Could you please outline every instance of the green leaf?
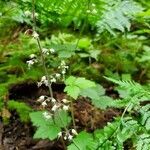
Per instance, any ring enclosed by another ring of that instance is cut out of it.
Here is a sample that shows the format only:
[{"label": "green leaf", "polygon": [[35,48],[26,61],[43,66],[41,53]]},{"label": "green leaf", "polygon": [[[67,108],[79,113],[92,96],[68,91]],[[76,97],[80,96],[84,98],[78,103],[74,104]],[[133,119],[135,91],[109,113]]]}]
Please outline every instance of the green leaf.
[{"label": "green leaf", "polygon": [[60,131],[61,131],[61,128],[55,124],[52,118],[48,119],[45,119],[43,115],[43,112],[45,111],[37,111],[39,112],[34,112],[30,113],[30,117],[33,124],[33,125],[37,127],[36,133],[34,134],[34,138],[38,138],[47,139],[47,138],[51,140],[55,139]]},{"label": "green leaf", "polygon": [[73,143],[72,144],[68,146],[68,150],[87,150],[88,148],[86,147],[90,144],[88,143],[92,143],[92,139],[93,141],[92,135],[84,131],[82,131],[82,132],[78,134],[76,138],[73,139]]},{"label": "green leaf", "polygon": [[81,78],[76,78],[75,85],[81,88],[82,89],[91,88],[89,87],[94,87],[97,85],[95,83],[91,81],[84,78],[79,77]]},{"label": "green leaf", "polygon": [[107,107],[111,107],[113,103],[113,99],[107,96],[102,96],[97,99],[92,99],[92,103],[95,107],[103,109],[106,109]]},{"label": "green leaf", "polygon": [[91,57],[95,59],[96,60],[98,60],[98,55],[102,52],[99,50],[92,50],[90,51],[89,52]]},{"label": "green leaf", "polygon": [[43,113],[45,111],[41,111],[35,112],[30,113],[30,117],[33,124],[33,125],[37,127],[36,134],[35,132],[34,138],[38,138],[47,139],[47,138],[51,140],[54,140],[56,137],[57,139],[58,133],[62,130],[60,129],[65,127],[70,123],[71,119],[68,114],[68,113],[63,110],[59,110],[57,111],[56,111],[54,115],[54,120],[53,117],[49,119],[44,118]]},{"label": "green leaf", "polygon": [[47,138],[51,140],[55,140],[53,139],[57,138],[58,134],[61,130],[62,129],[54,125],[44,125],[44,124],[43,122],[43,126],[39,127],[34,135],[34,139],[35,138],[47,139]]},{"label": "green leaf", "polygon": [[96,87],[93,87],[85,89],[80,92],[80,95],[84,97],[88,97],[92,99],[99,99],[100,97],[101,96],[105,94],[105,90],[102,86],[97,84]]},{"label": "green leaf", "polygon": [[65,82],[66,86],[64,90],[66,92],[67,92],[68,95],[75,99],[80,95],[78,94],[82,91],[80,90],[86,89],[91,87],[95,87],[96,85],[95,83],[91,81],[81,77],[75,78],[77,77],[69,76],[71,77],[67,78]]},{"label": "green leaf", "polygon": [[57,126],[63,128],[67,126],[71,121],[71,117],[69,116],[67,111],[61,110],[60,110],[56,111],[56,113],[54,115],[54,121]]},{"label": "green leaf", "polygon": [[89,38],[83,38],[79,40],[78,47],[82,49],[86,49],[89,48],[90,44],[91,46],[91,42]]},{"label": "green leaf", "polygon": [[65,90],[64,88],[65,93],[66,91],[68,95],[75,99],[77,99],[78,96],[80,92],[80,88],[76,86],[66,86]]},{"label": "green leaf", "polygon": [[81,90],[80,95],[84,97],[89,97],[91,100],[93,105],[97,107],[97,108],[106,109],[108,107],[112,106],[112,102],[113,102],[112,98],[108,97],[109,96],[104,96],[105,94],[105,90],[102,86],[97,84],[96,87],[86,88],[88,89]]},{"label": "green leaf", "polygon": [[68,85],[73,85],[76,79],[76,78],[77,77],[71,76],[65,80],[65,84]]},{"label": "green leaf", "polygon": [[43,113],[46,111],[36,111],[38,112],[34,112],[30,113],[30,117],[33,124],[33,125],[39,127],[44,125],[42,124],[46,124],[51,125],[49,124],[53,125],[54,123],[52,119],[50,119],[46,120],[43,115]]}]

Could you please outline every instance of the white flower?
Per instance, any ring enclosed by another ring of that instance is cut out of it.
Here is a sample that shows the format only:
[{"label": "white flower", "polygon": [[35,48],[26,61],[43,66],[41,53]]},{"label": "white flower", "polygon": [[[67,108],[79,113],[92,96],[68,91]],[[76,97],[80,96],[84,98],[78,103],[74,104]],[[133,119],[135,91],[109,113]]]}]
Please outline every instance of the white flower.
[{"label": "white flower", "polygon": [[68,136],[68,140],[72,140],[73,138],[73,136],[69,134]]},{"label": "white flower", "polygon": [[36,57],[36,55],[35,54],[31,54],[30,57],[32,59]]},{"label": "white flower", "polygon": [[63,106],[63,110],[67,111],[69,108],[69,106],[65,105]]},{"label": "white flower", "polygon": [[42,102],[45,100],[45,96],[43,95],[39,97],[37,101]]},{"label": "white flower", "polygon": [[67,140],[67,136],[64,136],[64,140]]},{"label": "white flower", "polygon": [[77,131],[74,129],[71,130],[71,131],[74,135],[78,135]]},{"label": "white flower", "polygon": [[42,76],[41,81],[42,82],[44,82],[46,80],[46,76]]},{"label": "white flower", "polygon": [[56,78],[60,78],[61,74],[57,73],[55,74]]},{"label": "white flower", "polygon": [[62,136],[62,132],[59,132],[58,134],[58,138]]},{"label": "white flower", "polygon": [[46,101],[49,102],[51,101],[51,98],[49,97],[47,97]]},{"label": "white flower", "polygon": [[62,99],[62,102],[65,103],[65,104],[71,102],[66,99]]},{"label": "white flower", "polygon": [[44,85],[48,86],[48,81],[46,77],[47,76],[43,76],[41,79],[42,84],[46,84]]},{"label": "white flower", "polygon": [[33,65],[34,63],[34,61],[32,60],[28,60],[27,63],[29,65]]},{"label": "white flower", "polygon": [[28,10],[24,12],[25,16],[27,17],[31,16],[32,13]]},{"label": "white flower", "polygon": [[35,39],[38,39],[39,35],[38,33],[34,31],[32,35]]},{"label": "white flower", "polygon": [[51,53],[55,53],[55,49],[51,48],[52,49],[49,49]]},{"label": "white flower", "polygon": [[55,112],[59,107],[58,105],[54,105],[51,110]]},{"label": "white flower", "polygon": [[66,70],[62,70],[62,71],[63,76],[66,72]]},{"label": "white flower", "polygon": [[64,66],[65,69],[68,69],[70,67],[68,66]]},{"label": "white flower", "polygon": [[43,101],[42,104],[43,107],[47,106],[47,105],[46,101]]},{"label": "white flower", "polygon": [[43,113],[44,118],[49,119],[52,117],[50,113],[46,112]]},{"label": "white flower", "polygon": [[49,55],[49,50],[46,48],[42,48],[42,53],[48,55]]},{"label": "white flower", "polygon": [[54,82],[56,82],[56,80],[57,79],[53,78],[49,81]]},{"label": "white flower", "polygon": [[34,60],[29,60],[25,62],[28,64],[29,70],[34,63]]},{"label": "white flower", "polygon": [[56,101],[56,99],[52,98],[51,100],[54,104]]},{"label": "white flower", "polygon": [[41,82],[37,82],[37,86],[39,87],[43,84]]},{"label": "white flower", "polygon": [[46,84],[44,85],[47,86],[49,85],[48,80],[46,80],[42,83]]}]

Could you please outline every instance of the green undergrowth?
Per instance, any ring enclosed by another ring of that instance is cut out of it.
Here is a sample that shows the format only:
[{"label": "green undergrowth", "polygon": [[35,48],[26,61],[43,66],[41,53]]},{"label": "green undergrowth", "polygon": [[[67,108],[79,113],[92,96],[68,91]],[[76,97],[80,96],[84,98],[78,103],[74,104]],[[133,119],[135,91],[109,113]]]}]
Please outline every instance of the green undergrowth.
[{"label": "green undergrowth", "polygon": [[[31,80],[35,82],[39,81],[42,76],[45,76],[44,69],[46,66],[48,74],[52,75],[58,72],[60,63],[64,61],[69,69],[65,77],[62,82],[66,85],[64,92],[68,100],[74,102],[83,97],[90,102],[92,106],[101,111],[107,111],[107,109],[116,109],[123,113],[114,119],[101,129],[97,129],[90,133],[84,130],[79,129],[72,140],[67,141],[67,150],[121,150],[126,148],[140,150],[150,150],[150,107],[149,103],[150,95],[149,89],[150,75],[150,42],[149,38],[150,28],[150,14],[149,3],[145,0],[98,0],[75,0],[63,0],[44,1],[40,0],[35,2],[28,0],[20,0],[12,1],[8,0],[6,1],[0,1],[0,112],[3,122],[7,122],[11,115],[15,111],[22,122],[26,122],[31,121],[37,128],[34,138],[38,138],[53,140],[57,139],[61,131],[64,131],[61,136],[62,140],[66,136],[70,135],[71,130],[68,131],[67,128],[74,126],[72,110],[67,111],[59,108],[56,112],[50,111],[47,121],[44,117],[49,112],[45,111],[33,111],[31,107],[19,100],[8,100],[9,91],[14,85],[26,83]],[[49,55],[44,56],[45,61],[43,66],[42,58],[37,46],[36,41],[32,36],[33,24],[33,15],[36,20],[36,30],[39,35],[40,43],[42,48],[50,49],[54,49],[54,53]],[[27,61],[30,61],[30,54],[35,54],[37,58],[38,62],[32,66],[28,66]],[[112,97],[111,90],[117,95],[114,100]],[[32,14],[34,4],[35,6],[35,14]],[[64,109],[68,109],[67,105],[67,104]],[[61,106],[65,105],[61,103]]]},{"label": "green undergrowth", "polygon": [[26,103],[13,100],[10,100],[6,102],[5,103],[3,99],[1,99],[0,102],[0,116],[1,116],[4,123],[4,124],[8,124],[10,120],[10,117],[15,114],[13,112],[15,111],[19,117],[20,121],[24,123],[28,123],[30,121],[29,114],[29,113],[33,111],[31,107],[26,104]]},{"label": "green undergrowth", "polygon": [[[121,150],[125,148],[125,143],[128,143],[128,147],[139,150],[148,150],[150,147],[150,129],[149,125],[150,121],[150,107],[149,103],[142,104],[142,102],[149,102],[150,94],[149,90],[148,90],[139,84],[133,81],[129,80],[116,80],[112,78],[104,77],[108,80],[118,85],[116,89],[119,93],[121,98],[113,100],[111,97],[104,96],[105,92],[102,86],[98,85],[95,87],[91,87],[83,90],[80,95],[85,97],[89,97],[94,106],[102,109],[113,108],[123,109],[124,110],[121,116],[116,118],[112,122],[108,122],[106,126],[102,129],[97,129],[92,133],[87,133],[86,131],[82,131],[72,140],[72,144],[68,146],[68,150],[88,150],[86,149],[93,150],[105,150],[107,149],[112,150],[116,149]],[[85,138],[88,141],[83,142]],[[72,96],[69,92],[68,95]],[[130,139],[130,145],[128,142]]]}]

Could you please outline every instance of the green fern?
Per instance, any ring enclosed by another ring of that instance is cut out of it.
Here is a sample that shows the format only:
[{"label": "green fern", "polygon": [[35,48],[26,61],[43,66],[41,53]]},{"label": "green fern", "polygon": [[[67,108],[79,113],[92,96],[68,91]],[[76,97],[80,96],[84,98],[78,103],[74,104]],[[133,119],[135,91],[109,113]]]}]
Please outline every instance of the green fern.
[{"label": "green fern", "polygon": [[140,97],[144,96],[146,98],[147,96],[147,100],[149,98],[150,94],[150,92],[145,89],[144,88],[143,86],[138,83],[135,82],[130,80],[124,81],[114,79],[106,77],[103,77],[110,81],[114,83],[119,85],[119,87],[120,87],[124,90],[126,90],[128,94],[123,98],[130,96],[129,97],[135,96],[139,97],[140,100]]},{"label": "green fern", "polygon": [[143,106],[139,111],[141,115],[141,123],[144,127],[145,125],[146,130],[150,131],[150,104],[146,104],[148,105]]},{"label": "green fern", "polygon": [[[94,133],[94,135],[88,133],[82,132],[74,139],[72,144],[68,147],[69,149],[70,150],[75,150],[79,149],[82,150],[86,149],[91,150],[115,150],[115,149],[119,150],[123,150],[124,148],[124,142],[128,140],[136,137],[140,126],[137,121],[130,117],[126,117],[122,123],[121,118],[117,118],[114,122],[110,123],[109,123],[102,129],[97,129]],[[89,140],[86,143],[82,142],[86,137]]]},{"label": "green fern", "polygon": [[150,148],[150,135],[148,134],[143,134],[139,136],[138,137],[137,139],[136,150],[149,150]]},{"label": "green fern", "polygon": [[127,110],[127,111],[131,111],[133,109],[138,110],[140,106],[140,103],[143,101],[149,101],[150,96],[150,92],[145,89],[144,88],[143,86],[138,83],[129,80],[127,81],[116,80],[111,78],[106,77],[104,77],[108,80],[114,83],[119,85],[119,90],[120,88],[126,92],[126,94],[122,98],[124,99],[114,100],[111,104],[110,102],[110,107],[115,107],[119,108],[120,107],[125,108],[126,106]]},{"label": "green fern", "polygon": [[126,0],[124,1],[120,1],[115,3],[114,6],[112,6],[110,5],[107,9],[107,11],[104,11],[102,18],[102,19],[97,22],[98,32],[100,33],[104,31],[105,30],[109,31],[111,34],[115,35],[114,29],[116,29],[122,32],[125,32],[126,28],[129,32],[131,26],[130,19],[134,17],[132,16],[135,15],[137,13],[142,11],[142,8],[136,3],[131,0]]},{"label": "green fern", "polygon": [[[138,13],[142,11],[142,8],[136,3],[131,0],[127,0],[123,1],[119,0],[115,1],[110,0],[104,1],[106,0],[75,0],[77,1],[71,0],[46,0],[44,1],[37,1],[36,4],[36,13],[37,11],[39,15],[40,16],[36,19],[42,23],[40,24],[57,23],[59,25],[67,27],[71,24],[73,23],[75,27],[76,28],[80,28],[83,24],[83,22],[86,22],[87,26],[89,25],[93,28],[98,28],[98,32],[100,33],[106,30],[115,35],[114,29],[116,29],[122,32],[125,32],[126,28],[129,32],[131,24],[130,20],[134,18],[133,16]],[[30,2],[27,2],[22,0],[21,2],[20,0],[20,9],[26,11],[28,7],[32,10]],[[30,23],[30,21],[26,21],[28,19],[24,18],[22,18],[28,23]]]}]

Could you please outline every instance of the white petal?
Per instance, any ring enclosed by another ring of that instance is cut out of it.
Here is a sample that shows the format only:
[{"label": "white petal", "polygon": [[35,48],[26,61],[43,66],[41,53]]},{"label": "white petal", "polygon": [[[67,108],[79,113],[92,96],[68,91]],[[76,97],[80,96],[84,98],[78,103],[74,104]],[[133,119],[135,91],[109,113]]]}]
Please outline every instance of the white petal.
[{"label": "white petal", "polygon": [[63,110],[67,111],[69,108],[69,106],[64,105],[63,108]]}]

